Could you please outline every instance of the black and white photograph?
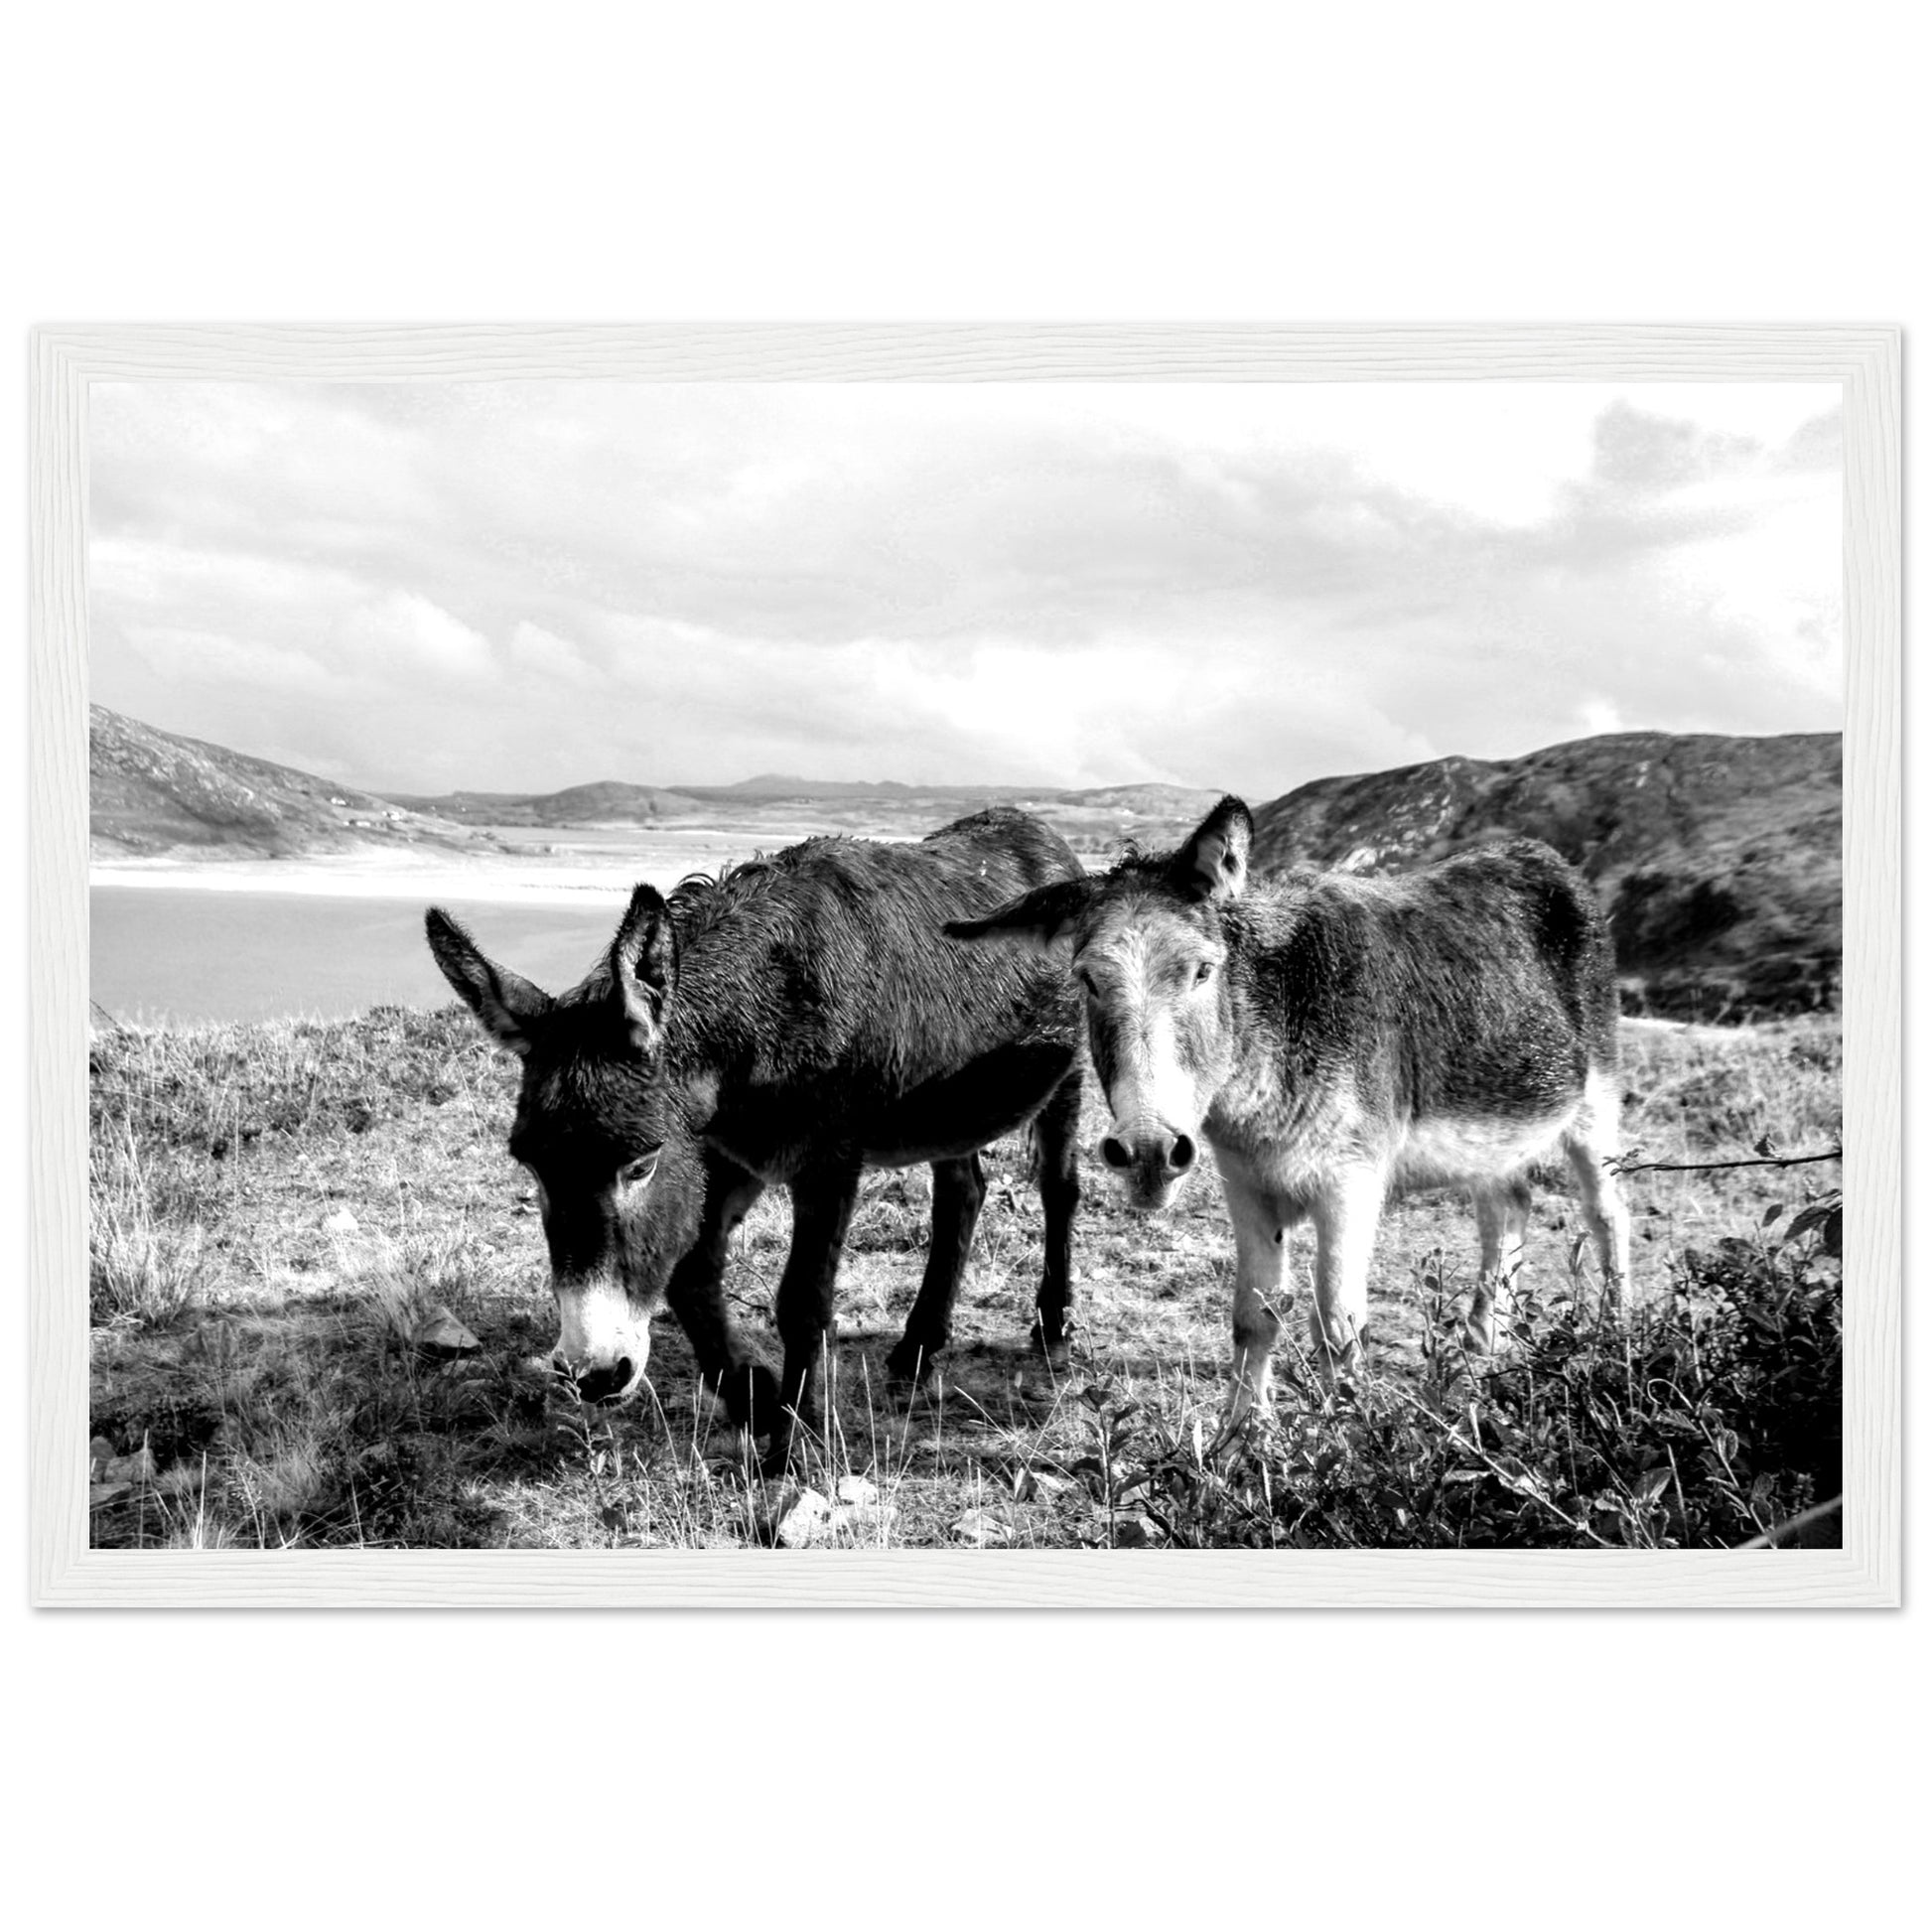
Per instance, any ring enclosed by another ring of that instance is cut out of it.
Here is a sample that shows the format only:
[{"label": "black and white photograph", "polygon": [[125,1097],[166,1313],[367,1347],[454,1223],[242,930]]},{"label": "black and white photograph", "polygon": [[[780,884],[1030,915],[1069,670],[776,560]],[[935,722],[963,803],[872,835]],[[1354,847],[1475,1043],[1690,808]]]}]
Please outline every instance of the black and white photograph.
[{"label": "black and white photograph", "polygon": [[87,1544],[111,1553],[499,1551],[729,1557],[740,1591],[858,1551],[964,1562],[1071,1552],[1092,1581],[1150,1551],[1181,1578],[1202,1552],[1720,1552],[1767,1566],[1844,1543],[1846,458],[1840,381],[1736,378],[1247,380],[96,377],[84,419],[87,746]]}]

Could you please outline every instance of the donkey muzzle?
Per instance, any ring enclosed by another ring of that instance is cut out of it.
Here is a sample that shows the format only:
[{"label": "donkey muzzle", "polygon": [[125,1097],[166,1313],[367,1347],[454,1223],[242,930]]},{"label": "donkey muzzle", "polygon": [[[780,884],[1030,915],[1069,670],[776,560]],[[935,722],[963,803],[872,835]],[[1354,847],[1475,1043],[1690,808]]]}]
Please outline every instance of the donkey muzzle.
[{"label": "donkey muzzle", "polygon": [[626,1400],[641,1383],[649,1355],[649,1321],[638,1317],[621,1284],[603,1279],[556,1286],[561,1330],[551,1357],[553,1369],[587,1403],[613,1403]]},{"label": "donkey muzzle", "polygon": [[611,1364],[575,1368],[559,1354],[552,1357],[552,1365],[561,1382],[574,1388],[579,1399],[588,1405],[620,1404],[632,1393],[641,1379],[641,1368],[628,1354],[621,1355]]},{"label": "donkey muzzle", "polygon": [[1147,1126],[1128,1134],[1116,1133],[1104,1137],[1098,1148],[1102,1162],[1121,1180],[1129,1205],[1151,1211],[1166,1205],[1174,1189],[1196,1164],[1199,1148],[1190,1136],[1159,1126]]}]

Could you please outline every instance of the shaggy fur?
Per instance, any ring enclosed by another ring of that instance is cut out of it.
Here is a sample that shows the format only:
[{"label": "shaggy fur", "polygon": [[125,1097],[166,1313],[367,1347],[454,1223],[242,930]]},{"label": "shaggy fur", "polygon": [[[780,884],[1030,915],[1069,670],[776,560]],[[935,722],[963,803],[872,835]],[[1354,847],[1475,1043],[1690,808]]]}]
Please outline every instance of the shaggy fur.
[{"label": "shaggy fur", "polygon": [[1373,1237],[1385,1200],[1404,1188],[1461,1183],[1474,1195],[1481,1243],[1481,1273],[1466,1326],[1471,1343],[1486,1348],[1520,1257],[1531,1168],[1559,1152],[1571,1163],[1610,1295],[1627,1275],[1627,1223],[1615,1189],[1617,1090],[1613,959],[1601,916],[1586,882],[1552,850],[1530,839],[1483,846],[1395,880],[1303,871],[1251,888],[1246,869],[1253,822],[1241,800],[1226,798],[1174,854],[1131,855],[1105,877],[1042,887],[983,920],[955,923],[953,936],[981,940],[1019,933],[1067,956],[1085,997],[1093,1061],[1115,1117],[1101,1151],[1137,1207],[1163,1207],[1195,1164],[1197,1134],[1212,1146],[1237,1234],[1235,1413],[1266,1394],[1268,1359],[1280,1332],[1286,1231],[1308,1220],[1315,1229],[1313,1339],[1331,1371],[1358,1361]]},{"label": "shaggy fur", "polygon": [[[925,1162],[933,1167],[933,1232],[924,1278],[891,1367],[918,1376],[949,1338],[953,1303],[985,1189],[976,1150],[1032,1121],[1047,1233],[1035,1335],[1049,1353],[1064,1353],[1077,1183],[1074,1142],[1080,1102],[1080,1008],[1061,964],[948,945],[946,921],[990,909],[1023,890],[1079,876],[1079,863],[1060,838],[1026,814],[1003,808],[963,819],[910,846],[818,838],[715,879],[686,881],[667,899],[639,886],[602,968],[557,999],[489,963],[446,913],[429,913],[429,943],[452,986],[525,1065],[510,1151],[537,1175],[567,1344],[579,1305],[590,1311],[560,1364],[597,1394],[621,1398],[639,1384],[650,1313],[668,1304],[739,1424],[772,1434],[771,1459],[783,1462],[794,1417],[815,1426],[840,1253],[863,1169]],[[785,1362],[780,1387],[755,1361],[729,1321],[721,1287],[729,1235],[763,1188],[776,1182],[791,1191],[794,1235],[775,1304]],[[615,1281],[630,1311],[612,1315]]]}]

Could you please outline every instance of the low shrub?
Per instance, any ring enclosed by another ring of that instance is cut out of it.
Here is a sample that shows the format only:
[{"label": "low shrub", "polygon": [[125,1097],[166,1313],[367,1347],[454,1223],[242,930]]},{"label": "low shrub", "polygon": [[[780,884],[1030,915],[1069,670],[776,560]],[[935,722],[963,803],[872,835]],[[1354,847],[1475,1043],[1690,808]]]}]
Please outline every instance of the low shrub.
[{"label": "low shrub", "polygon": [[1619,1321],[1600,1317],[1583,1290],[1518,1301],[1511,1347],[1491,1361],[1471,1358],[1453,1338],[1455,1296],[1440,1271],[1424,1286],[1436,1316],[1418,1380],[1372,1376],[1334,1393],[1322,1387],[1306,1359],[1289,1361],[1275,1413],[1219,1443],[1098,1387],[1087,1394],[1106,1452],[1078,1465],[1110,1514],[1142,1517],[1160,1541],[1178,1547],[1621,1547],[1655,1549],[1731,1546],[1766,1533],[1840,1491],[1842,1450],[1842,1291],[1834,1195],[1798,1213],[1784,1237],[1730,1238],[1680,1258],[1665,1295]]}]

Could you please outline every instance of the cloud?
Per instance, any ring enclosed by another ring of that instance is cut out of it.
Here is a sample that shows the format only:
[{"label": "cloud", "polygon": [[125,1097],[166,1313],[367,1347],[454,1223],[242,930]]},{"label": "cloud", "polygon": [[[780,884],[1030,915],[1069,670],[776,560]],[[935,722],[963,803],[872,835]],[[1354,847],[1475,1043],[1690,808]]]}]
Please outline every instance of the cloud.
[{"label": "cloud", "polygon": [[331,632],[330,647],[342,668],[409,681],[473,681],[486,676],[493,666],[489,640],[424,596],[410,591],[393,591],[353,607],[343,615]]},{"label": "cloud", "polygon": [[540,687],[558,682],[576,688],[601,682],[600,674],[589,664],[575,644],[536,623],[521,619],[510,632],[507,654],[508,667]]},{"label": "cloud", "polygon": [[1093,782],[1163,776],[1270,795],[1310,776],[1454,751],[1494,757],[1582,733],[1603,719],[1671,729],[1815,730],[1838,722],[1840,459],[1835,394],[1824,385],[1317,384],[648,384],[589,382],[424,385],[105,384],[92,406],[90,561],[94,695],[155,722],[254,751],[271,739],[323,770],[396,788],[559,786],[593,774],[699,783],[775,767],[818,775]]},{"label": "cloud", "polygon": [[1748,465],[1761,449],[1749,436],[1706,428],[1694,422],[1646,412],[1620,398],[1603,411],[1595,423],[1593,477],[1601,483],[1639,494],[1705,480]]}]

